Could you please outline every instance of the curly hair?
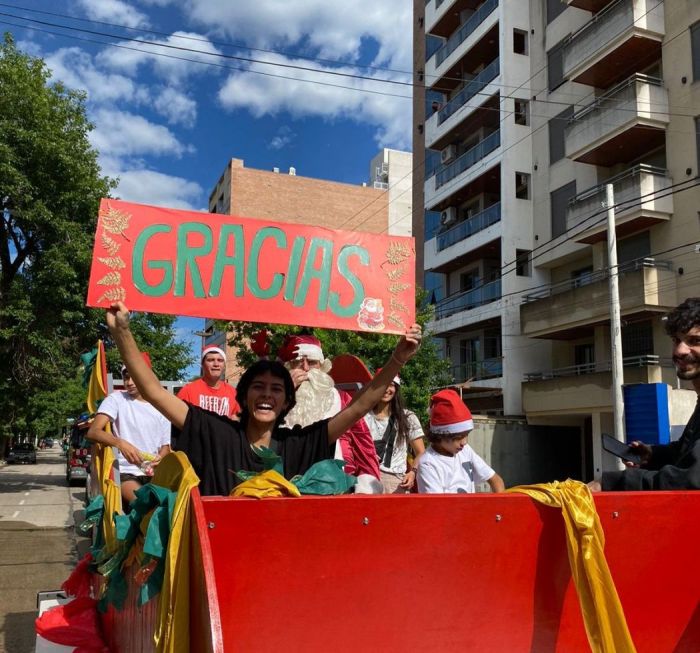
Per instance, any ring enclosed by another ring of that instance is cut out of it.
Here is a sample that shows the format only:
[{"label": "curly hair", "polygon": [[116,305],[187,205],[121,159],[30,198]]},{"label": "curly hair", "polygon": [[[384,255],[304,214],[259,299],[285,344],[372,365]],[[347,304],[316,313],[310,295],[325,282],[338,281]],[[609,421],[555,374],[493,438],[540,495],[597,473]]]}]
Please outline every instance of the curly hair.
[{"label": "curly hair", "polygon": [[240,378],[236,388],[237,400],[241,408],[241,423],[245,425],[249,417],[247,405],[247,394],[250,387],[254,380],[261,375],[268,372],[283,381],[285,390],[285,398],[288,404],[277,418],[276,425],[280,424],[286,415],[294,406],[296,402],[294,385],[290,374],[286,367],[278,361],[261,359],[248,368]]},{"label": "curly hair", "polygon": [[700,298],[687,298],[686,300],[667,314],[664,319],[664,325],[666,333],[672,337],[678,334],[683,334],[700,325]]}]

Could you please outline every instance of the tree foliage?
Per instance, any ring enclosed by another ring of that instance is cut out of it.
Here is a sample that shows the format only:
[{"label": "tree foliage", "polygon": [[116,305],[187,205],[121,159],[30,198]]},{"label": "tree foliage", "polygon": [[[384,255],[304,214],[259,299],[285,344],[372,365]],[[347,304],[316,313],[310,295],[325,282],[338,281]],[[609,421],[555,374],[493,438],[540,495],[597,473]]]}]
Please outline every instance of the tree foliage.
[{"label": "tree foliage", "polygon": [[[104,313],[84,307],[99,200],[110,195],[115,183],[101,174],[97,154],[87,138],[93,127],[86,116],[84,93],[68,90],[60,83],[53,83],[44,61],[18,51],[9,33],[0,44],[0,293],[0,409],[4,420],[0,421],[0,437],[42,428],[62,396],[66,397],[66,406],[70,406],[80,353],[93,347],[98,338],[105,335]],[[172,334],[173,317],[144,318],[144,327],[153,326],[156,332],[141,337],[145,345],[158,349]],[[173,376],[184,367],[182,350],[168,345],[155,368],[166,376]]]},{"label": "tree foliage", "polygon": [[[315,329],[297,326],[274,325],[246,322],[222,322],[217,324],[218,329],[227,331],[229,345],[236,348],[238,364],[244,369],[257,360],[257,356],[250,348],[249,343],[254,335],[264,329],[268,334],[267,339],[270,344],[270,355],[274,357],[287,334],[311,333],[321,341],[325,357],[332,358],[340,354],[350,353],[362,359],[371,371],[375,372],[390,356],[397,342],[397,336],[341,330]],[[402,392],[408,406],[417,413],[422,422],[426,420],[428,400],[435,389],[449,383],[449,362],[440,358],[435,342],[424,332],[423,342],[418,354],[401,370]],[[416,298],[417,313],[416,320],[424,328],[433,316],[433,307],[426,302],[426,292],[419,289]]]}]

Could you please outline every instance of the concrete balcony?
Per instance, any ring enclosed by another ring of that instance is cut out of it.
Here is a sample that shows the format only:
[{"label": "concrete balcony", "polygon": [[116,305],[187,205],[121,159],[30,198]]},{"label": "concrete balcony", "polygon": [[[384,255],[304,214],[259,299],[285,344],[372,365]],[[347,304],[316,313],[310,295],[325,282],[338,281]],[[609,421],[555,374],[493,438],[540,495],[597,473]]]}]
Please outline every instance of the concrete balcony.
[{"label": "concrete balcony", "polygon": [[447,38],[459,28],[460,24],[460,14],[466,10],[475,10],[482,0],[428,0],[425,5],[425,16],[424,25],[426,34],[431,34]]},{"label": "concrete balcony", "polygon": [[456,126],[467,118],[484,103],[484,99],[498,93],[498,79],[500,75],[500,61],[498,57],[492,61],[479,73],[467,83],[440,109],[431,115],[425,125],[425,133],[426,147],[432,147],[442,138]]},{"label": "concrete balcony", "polygon": [[483,38],[486,34],[498,21],[498,15],[496,11],[500,0],[486,0],[456,31],[451,34],[443,46],[438,49],[426,62],[425,73],[428,84],[432,86],[436,84],[440,78],[444,76],[450,68],[460,61],[473,45]]},{"label": "concrete balcony", "polygon": [[600,96],[596,100],[573,115],[566,130],[566,156],[579,162],[608,167],[623,162],[638,159],[645,153],[665,144],[665,131],[669,122],[668,95],[661,79],[639,74],[635,74]]},{"label": "concrete balcony", "polygon": [[563,76],[573,81],[601,88],[607,88],[628,76],[630,70],[635,70],[638,61],[648,61],[655,51],[661,52],[661,42],[665,34],[663,0],[617,0],[595,15],[592,20],[571,36],[563,50]]},{"label": "concrete balcony", "polygon": [[579,194],[570,200],[567,211],[566,228],[575,232],[569,237],[578,242],[591,244],[606,239],[607,226],[605,216],[606,185],[611,182],[614,188],[615,220],[618,237],[658,223],[670,220],[674,210],[673,197],[670,187],[673,183],[666,170],[652,166],[641,164]]},{"label": "concrete balcony", "polygon": [[502,377],[503,373],[503,361],[502,357],[496,357],[468,363],[452,366],[450,372],[454,383],[458,384]]},{"label": "concrete balcony", "polygon": [[[607,361],[602,363],[574,366],[544,371],[538,371],[526,374],[522,388],[523,411],[530,417],[563,414],[589,414],[593,412],[612,412],[612,380],[611,363]],[[624,384],[643,383],[662,383],[675,384],[675,372],[670,362],[653,355],[623,358]]]},{"label": "concrete balcony", "polygon": [[[555,339],[572,339],[593,331],[591,327],[609,322],[610,296],[607,270],[601,270],[565,283],[554,284],[537,292],[524,296],[520,307],[521,329],[525,336]],[[645,258],[619,266],[619,290],[621,315],[627,317],[666,312],[678,304],[676,274],[671,262]]]},{"label": "concrete balcony", "polygon": [[567,0],[568,6],[578,8],[595,13],[599,11],[608,4],[610,4],[611,0]]}]

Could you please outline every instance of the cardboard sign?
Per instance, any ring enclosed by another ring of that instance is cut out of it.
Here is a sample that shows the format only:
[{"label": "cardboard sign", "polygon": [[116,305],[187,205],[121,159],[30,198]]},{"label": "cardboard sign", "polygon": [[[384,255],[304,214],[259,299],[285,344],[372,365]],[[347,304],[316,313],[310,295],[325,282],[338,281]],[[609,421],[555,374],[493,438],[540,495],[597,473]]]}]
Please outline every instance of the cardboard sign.
[{"label": "cardboard sign", "polygon": [[413,238],[334,230],[321,227],[168,209],[103,199],[100,206],[87,301],[91,307],[108,307],[112,302],[122,300],[131,310],[255,322],[288,324],[384,333],[403,333],[415,320],[415,251]]}]

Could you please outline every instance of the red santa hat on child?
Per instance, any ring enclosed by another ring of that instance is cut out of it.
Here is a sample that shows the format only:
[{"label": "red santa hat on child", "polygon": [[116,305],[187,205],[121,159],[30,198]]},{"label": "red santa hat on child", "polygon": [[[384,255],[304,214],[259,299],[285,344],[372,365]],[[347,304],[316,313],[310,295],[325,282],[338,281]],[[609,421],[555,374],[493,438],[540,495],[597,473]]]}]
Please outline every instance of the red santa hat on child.
[{"label": "red santa hat on child", "polygon": [[215,345],[210,345],[205,347],[202,351],[201,360],[203,361],[205,357],[209,354],[213,354],[213,353],[221,355],[226,360],[226,355],[225,351],[221,348]]},{"label": "red santa hat on child", "polygon": [[474,426],[471,412],[456,392],[450,389],[445,389],[438,392],[431,397],[429,412],[430,416],[430,431],[435,434],[456,434],[473,430]]}]

